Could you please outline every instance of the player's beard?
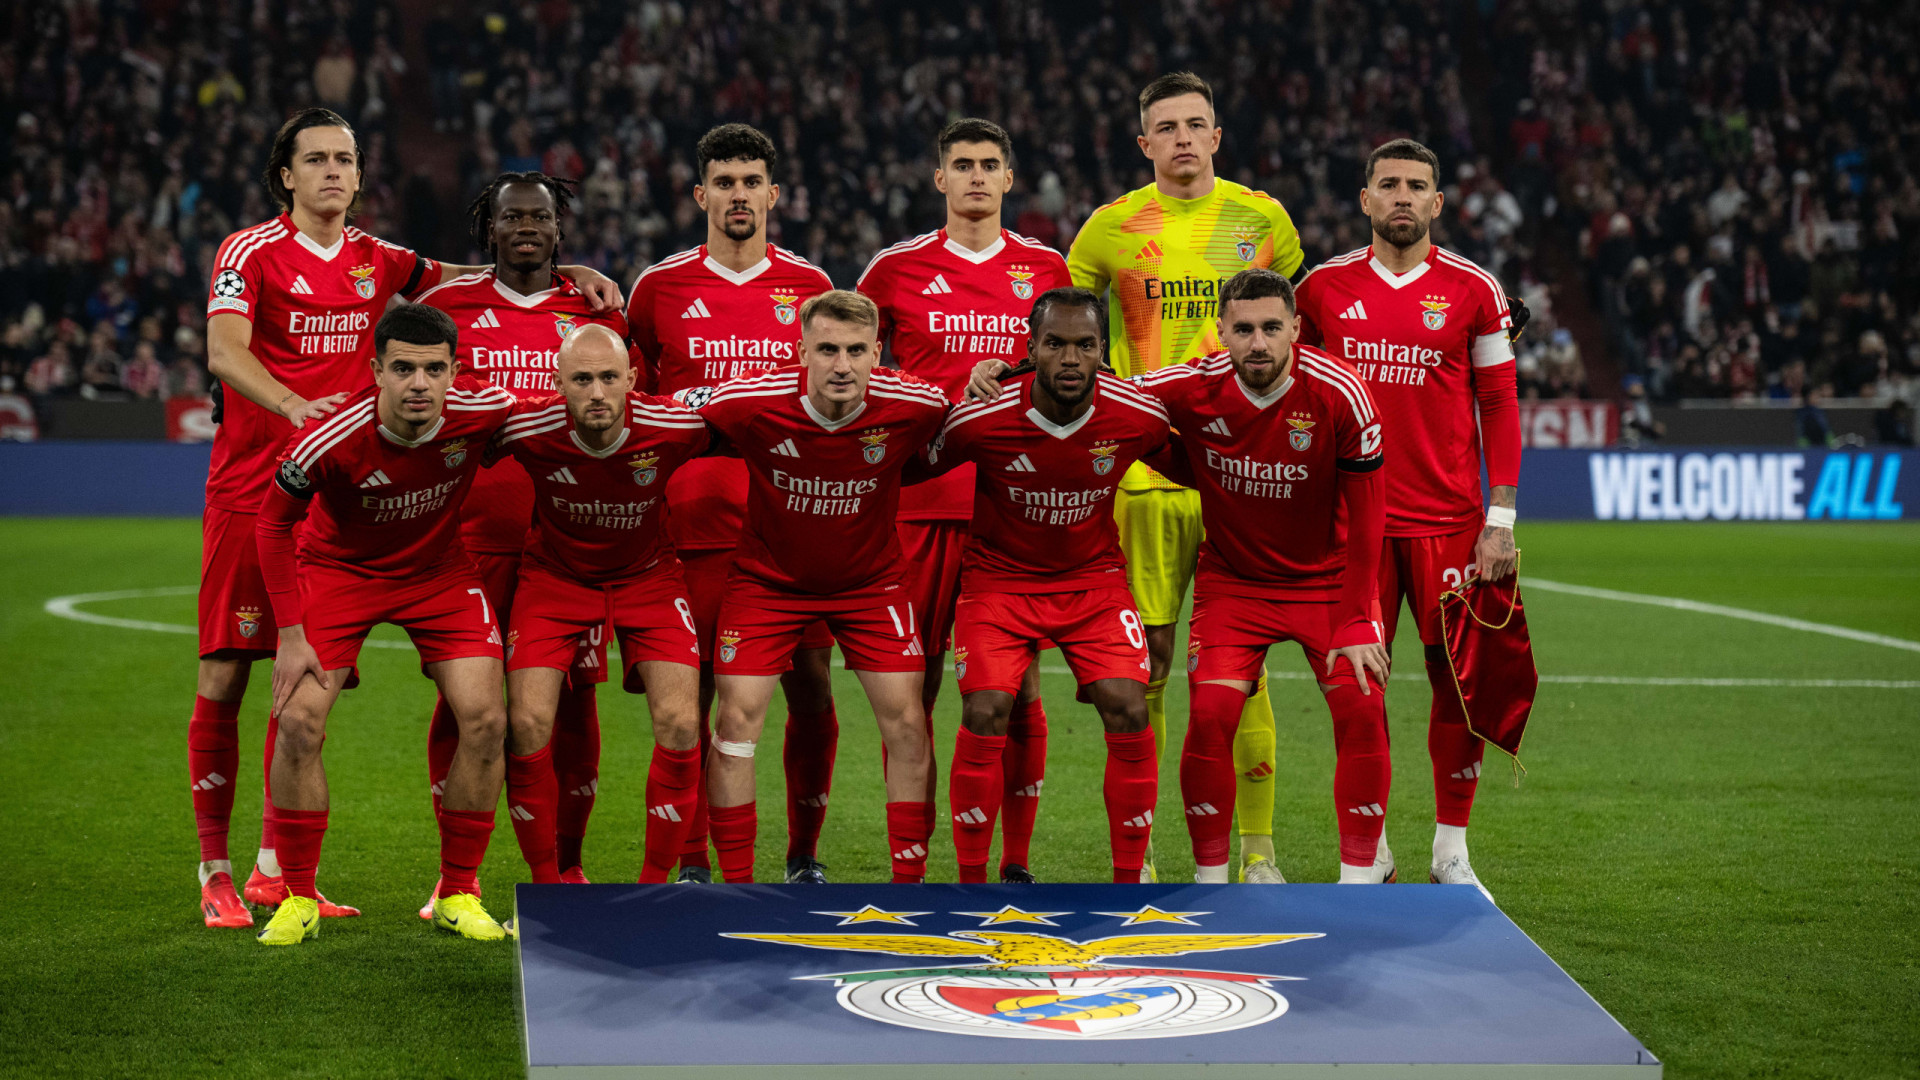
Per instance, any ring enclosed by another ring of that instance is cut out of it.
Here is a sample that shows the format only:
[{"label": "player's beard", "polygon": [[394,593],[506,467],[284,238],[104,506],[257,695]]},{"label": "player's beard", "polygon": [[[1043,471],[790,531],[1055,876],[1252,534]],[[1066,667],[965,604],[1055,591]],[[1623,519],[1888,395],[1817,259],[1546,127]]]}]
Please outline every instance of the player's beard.
[{"label": "player's beard", "polygon": [[721,225],[721,232],[730,239],[736,242],[744,242],[750,240],[759,231],[760,223],[760,216],[756,213],[749,211],[749,220],[744,223],[736,223],[724,218]]},{"label": "player's beard", "polygon": [[1246,360],[1261,359],[1268,361],[1269,365],[1266,369],[1268,376],[1267,381],[1256,385],[1247,377],[1247,373],[1242,369],[1239,376],[1251,390],[1263,394],[1279,382],[1283,372],[1283,366],[1269,353],[1249,354]]},{"label": "player's beard", "polygon": [[1412,222],[1388,223],[1374,222],[1373,229],[1375,234],[1397,248],[1405,249],[1425,238],[1428,232],[1428,223],[1417,221]]},{"label": "player's beard", "polygon": [[1040,380],[1039,385],[1054,401],[1065,410],[1070,410],[1078,406],[1092,393],[1095,380],[1092,375],[1084,377],[1078,392],[1070,394],[1059,389],[1053,380]]}]

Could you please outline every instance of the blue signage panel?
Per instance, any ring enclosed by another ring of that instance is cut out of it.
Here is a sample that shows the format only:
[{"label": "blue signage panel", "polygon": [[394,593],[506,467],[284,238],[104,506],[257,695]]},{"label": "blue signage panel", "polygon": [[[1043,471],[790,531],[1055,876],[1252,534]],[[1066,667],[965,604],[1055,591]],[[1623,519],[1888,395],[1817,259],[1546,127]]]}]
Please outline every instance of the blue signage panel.
[{"label": "blue signage panel", "polygon": [[522,1004],[531,1074],[630,1069],[639,1075],[731,1075],[778,1065],[783,1076],[842,1075],[849,1067],[893,1075],[1094,1075],[1122,1065],[1155,1077],[1241,1075],[1220,1066],[1313,1067],[1342,1064],[1341,1076],[1368,1076],[1367,1067],[1439,1066],[1449,1076],[1492,1065],[1658,1077],[1659,1062],[1477,890],[1456,886],[883,886],[522,886],[518,888]]},{"label": "blue signage panel", "polygon": [[1523,453],[1520,506],[1523,518],[1638,521],[1893,521],[1920,517],[1920,476],[1911,450],[1798,450],[1705,447],[1599,451],[1536,449]]},{"label": "blue signage panel", "polygon": [[78,516],[89,515],[200,516],[204,508],[204,494],[211,451],[210,444],[187,444],[151,441],[55,441],[32,443],[0,443],[0,515]]}]

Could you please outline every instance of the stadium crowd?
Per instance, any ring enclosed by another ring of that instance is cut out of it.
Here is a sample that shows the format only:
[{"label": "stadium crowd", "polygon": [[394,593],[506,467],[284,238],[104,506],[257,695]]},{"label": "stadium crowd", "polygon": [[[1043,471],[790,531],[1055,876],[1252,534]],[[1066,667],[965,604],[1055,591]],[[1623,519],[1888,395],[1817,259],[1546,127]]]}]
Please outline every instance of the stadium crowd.
[{"label": "stadium crowd", "polygon": [[[1008,226],[1064,250],[1094,207],[1151,176],[1133,143],[1135,89],[1158,72],[1190,66],[1213,74],[1222,90],[1220,173],[1276,195],[1294,216],[1310,266],[1369,241],[1353,203],[1367,149],[1397,134],[1416,134],[1462,170],[1437,237],[1498,274],[1533,310],[1521,391],[1528,396],[1576,395],[1585,387],[1577,347],[1556,326],[1516,203],[1475,141],[1457,42],[1460,12],[1415,3],[1109,7],[1095,19],[1061,5],[972,5],[952,18],[921,6],[875,0],[726,6],[553,0],[540,4],[443,7],[407,41],[393,3],[260,5],[244,29],[214,5],[115,2],[12,6],[10,48],[0,49],[0,147],[8,164],[0,223],[0,388],[47,394],[166,396],[205,388],[202,296],[218,239],[273,212],[257,179],[271,133],[290,108],[317,101],[355,121],[368,159],[359,227],[434,252],[448,215],[392,139],[408,63],[423,65],[436,130],[460,135],[462,191],[478,191],[500,170],[534,169],[583,180],[567,254],[626,284],[655,259],[700,242],[705,221],[691,198],[693,141],[713,123],[740,119],[768,129],[787,157],[772,235],[849,287],[876,250],[937,223],[942,204],[931,184],[934,132],[964,113],[1000,118],[1015,138],[1017,187],[1009,199]],[[313,56],[310,66],[268,63],[286,55]]]},{"label": "stadium crowd", "polygon": [[1505,132],[1508,182],[1521,214],[1554,218],[1576,238],[1630,394],[1638,382],[1656,399],[1857,397],[1913,402],[1920,389],[1920,193],[1912,164],[1920,136],[1920,62],[1915,61],[1916,24],[1902,4],[1868,3],[1826,8],[1794,4],[1566,3],[1514,0],[1490,23],[1497,74],[1489,101],[1496,129]]}]

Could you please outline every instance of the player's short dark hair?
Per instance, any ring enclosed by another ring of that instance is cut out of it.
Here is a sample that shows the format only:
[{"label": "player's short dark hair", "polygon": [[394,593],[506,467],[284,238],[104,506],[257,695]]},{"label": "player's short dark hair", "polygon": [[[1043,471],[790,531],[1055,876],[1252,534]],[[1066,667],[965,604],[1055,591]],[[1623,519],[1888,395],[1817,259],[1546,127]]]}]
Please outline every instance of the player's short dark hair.
[{"label": "player's short dark hair", "polygon": [[704,184],[709,163],[716,161],[762,161],[766,167],[770,182],[774,176],[779,156],[774,142],[764,133],[748,124],[740,123],[727,123],[711,128],[696,144],[697,169],[700,180]]},{"label": "player's short dark hair", "polygon": [[1223,319],[1229,302],[1279,297],[1283,299],[1291,315],[1297,311],[1293,284],[1285,276],[1267,268],[1249,268],[1238,272],[1226,280],[1219,293],[1219,310]]},{"label": "player's short dark hair", "polygon": [[1037,329],[1043,319],[1057,307],[1083,307],[1093,312],[1103,342],[1107,334],[1107,309],[1103,299],[1090,290],[1075,286],[1065,286],[1051,289],[1043,293],[1034,301],[1028,317],[1030,332]]},{"label": "player's short dark hair", "polygon": [[1433,173],[1434,183],[1438,183],[1440,172],[1440,163],[1436,154],[1426,146],[1410,138],[1397,138],[1375,148],[1368,157],[1365,170],[1365,182],[1370,185],[1378,162],[1385,159],[1419,161],[1428,164]]},{"label": "player's short dark hair", "polygon": [[458,334],[456,324],[444,310],[425,304],[407,303],[391,307],[376,323],[374,334],[375,355],[384,361],[388,344],[393,341],[422,346],[445,344],[451,356],[457,352]]},{"label": "player's short dark hair", "polygon": [[943,166],[947,160],[949,152],[954,145],[961,142],[988,143],[996,145],[1001,151],[1004,166],[1009,169],[1012,165],[1013,151],[1010,137],[1006,130],[999,125],[981,118],[968,117],[951,122],[940,132],[937,143],[939,160]]},{"label": "player's short dark hair", "polygon": [[[310,107],[298,111],[279,128],[271,147],[268,162],[262,174],[262,181],[272,199],[284,210],[292,210],[292,194],[282,181],[281,170],[291,167],[298,134],[310,128],[323,127],[337,127],[345,129],[353,138],[356,166],[363,166],[364,154],[357,133],[344,118],[332,110],[321,107]],[[359,209],[361,192],[357,183],[349,214]],[[360,182],[364,183],[364,169],[360,168]]]},{"label": "player's short dark hair", "polygon": [[876,304],[866,296],[854,291],[834,289],[819,294],[810,298],[801,305],[799,317],[803,331],[810,327],[814,319],[823,317],[846,323],[877,328],[879,324],[879,312]]},{"label": "player's short dark hair", "polygon": [[1151,105],[1163,100],[1188,94],[1197,94],[1205,98],[1210,112],[1214,106],[1214,97],[1210,85],[1202,78],[1190,71],[1182,71],[1165,74],[1153,80],[1139,93],[1139,111],[1142,128],[1145,129],[1147,113]]},{"label": "player's short dark hair", "polygon": [[[550,177],[538,171],[502,172],[477,196],[468,209],[470,235],[477,247],[490,255],[494,255],[493,228],[497,197],[506,186],[522,183],[538,185],[547,189],[555,204],[556,224],[569,214],[577,180]],[[564,230],[557,233],[551,264],[557,273]]]}]

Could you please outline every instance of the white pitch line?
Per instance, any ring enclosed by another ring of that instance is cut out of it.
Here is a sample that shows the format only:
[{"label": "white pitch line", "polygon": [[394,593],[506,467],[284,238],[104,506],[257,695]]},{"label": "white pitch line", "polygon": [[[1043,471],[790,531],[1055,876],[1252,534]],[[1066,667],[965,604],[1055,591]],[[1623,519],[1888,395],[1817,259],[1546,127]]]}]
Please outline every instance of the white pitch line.
[{"label": "white pitch line", "polygon": [[[1663,686],[1806,688],[1911,690],[1920,689],[1920,680],[1817,679],[1676,677],[1644,677],[1589,675],[1540,675],[1540,683],[1578,685]],[[1269,681],[1308,681],[1315,677],[1307,673],[1291,671],[1269,672]],[[1069,675],[1072,670],[1064,665],[1042,665],[1041,672],[1048,675]],[[1394,678],[1427,681],[1424,672],[1397,674]]]},{"label": "white pitch line", "polygon": [[1830,636],[1920,653],[1920,642],[1875,633],[1744,609],[1678,598],[1635,593],[1563,583],[1529,576],[1523,579],[1526,586],[1552,592],[1708,614]]},{"label": "white pitch line", "polygon": [[[193,635],[198,633],[198,626],[114,617],[81,610],[78,605],[119,600],[169,597],[198,594],[198,586],[174,586],[153,588],[120,590],[50,598],[42,607],[47,614],[75,621],[119,628],[156,632]],[[412,643],[370,639],[363,643],[367,647],[413,650]]]}]

